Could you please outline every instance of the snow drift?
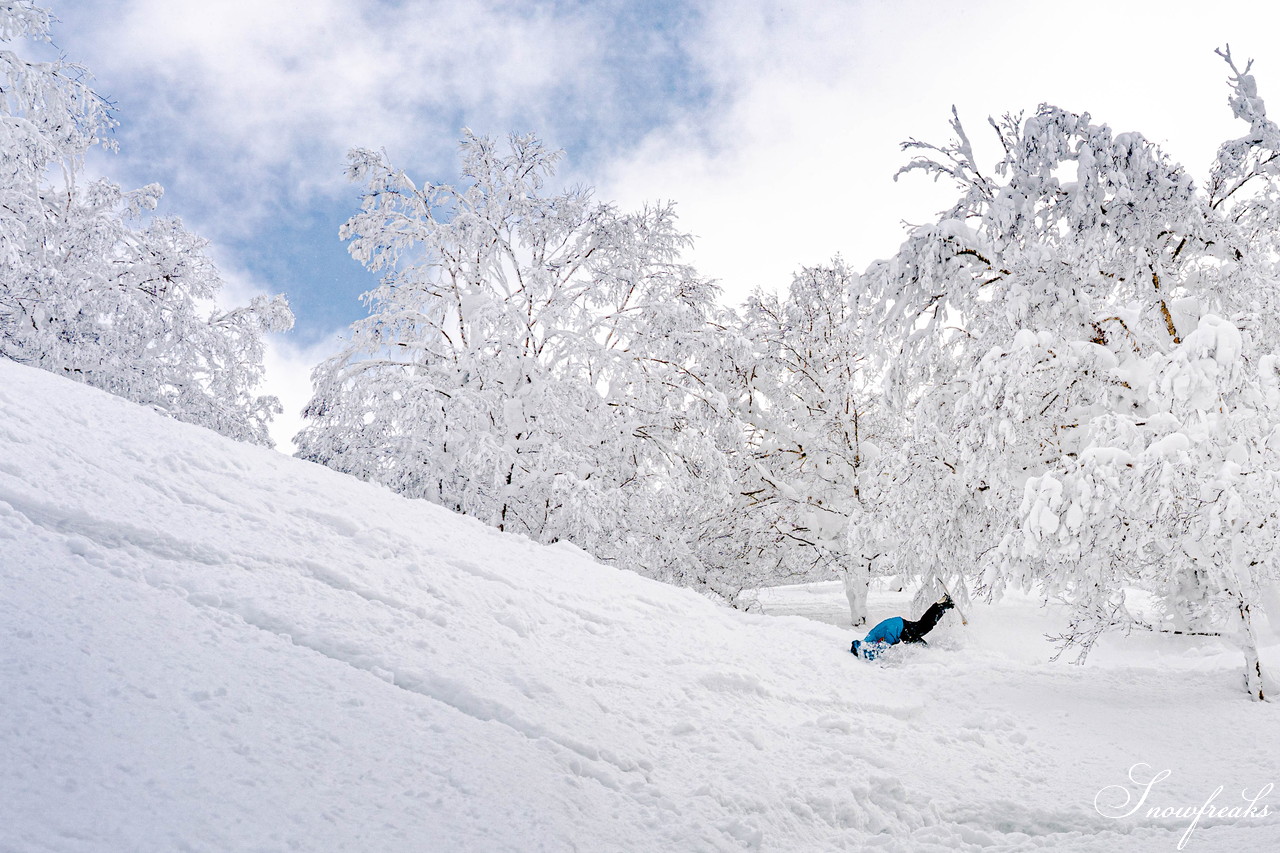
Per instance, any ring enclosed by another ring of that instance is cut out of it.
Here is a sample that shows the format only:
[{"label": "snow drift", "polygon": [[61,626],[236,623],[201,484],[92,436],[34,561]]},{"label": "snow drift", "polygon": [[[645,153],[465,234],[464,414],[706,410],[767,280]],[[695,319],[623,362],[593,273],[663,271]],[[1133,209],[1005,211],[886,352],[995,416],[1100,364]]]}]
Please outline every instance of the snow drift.
[{"label": "snow drift", "polygon": [[[980,612],[967,630],[872,666],[847,654],[851,632],[808,619],[737,614],[684,591],[599,565],[569,546],[542,547],[308,463],[223,438],[77,384],[0,359],[0,851],[319,850],[323,851],[1173,849],[1188,821],[1105,817],[1094,797],[1139,761],[1175,771],[1151,796],[1153,805],[1199,804],[1220,783],[1223,803],[1280,776],[1279,719],[1272,703],[1251,704],[1236,690],[1233,652],[1192,644],[1143,646],[1138,662],[1117,652],[1086,669],[1046,664],[1040,617],[1031,609]],[[1187,849],[1275,848],[1280,830],[1274,818],[1202,821]]]}]

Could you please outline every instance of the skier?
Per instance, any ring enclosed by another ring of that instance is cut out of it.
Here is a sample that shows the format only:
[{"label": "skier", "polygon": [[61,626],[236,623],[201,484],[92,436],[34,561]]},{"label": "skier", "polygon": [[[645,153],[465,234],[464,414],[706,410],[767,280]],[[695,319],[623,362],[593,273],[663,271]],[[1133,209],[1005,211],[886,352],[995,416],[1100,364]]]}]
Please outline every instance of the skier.
[{"label": "skier", "polygon": [[874,626],[862,641],[853,640],[850,652],[869,660],[873,660],[890,646],[900,642],[909,643],[925,643],[923,637],[934,628],[946,611],[955,606],[949,594],[944,593],[941,599],[931,605],[918,620],[913,621],[898,617],[892,617],[881,622]]}]

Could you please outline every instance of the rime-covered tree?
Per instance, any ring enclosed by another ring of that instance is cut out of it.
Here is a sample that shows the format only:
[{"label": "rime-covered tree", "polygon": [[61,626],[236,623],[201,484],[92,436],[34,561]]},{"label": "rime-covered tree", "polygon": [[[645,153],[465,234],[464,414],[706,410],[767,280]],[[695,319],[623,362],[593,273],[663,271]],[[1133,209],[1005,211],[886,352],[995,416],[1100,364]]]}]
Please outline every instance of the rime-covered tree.
[{"label": "rime-covered tree", "polygon": [[871,574],[893,564],[880,534],[880,510],[886,507],[885,489],[893,479],[885,445],[893,442],[886,419],[877,416],[875,375],[868,375],[859,346],[862,318],[858,308],[859,281],[838,258],[831,265],[805,269],[795,276],[785,296],[759,292],[742,309],[742,327],[750,358],[737,369],[741,398],[739,411],[746,437],[736,487],[739,497],[724,524],[732,533],[738,570],[762,583],[797,582],[836,576],[844,580],[853,625],[865,623],[867,587]]},{"label": "rime-covered tree", "polygon": [[[222,283],[203,251],[205,242],[187,232],[176,219],[149,218],[162,193],[156,184],[129,193],[107,180],[81,181],[84,155],[96,144],[111,145],[106,135],[114,124],[105,104],[88,85],[85,69],[60,61],[34,63],[8,49],[0,50],[0,146],[6,153],[0,177],[0,355],[70,377],[238,439],[268,444],[267,423],[279,406],[275,398],[252,393],[262,374],[262,334],[291,327],[292,316],[282,297],[256,300],[248,307],[223,312],[212,303]],[[0,6],[0,39],[48,39],[49,13],[24,1]]]},{"label": "rime-covered tree", "polygon": [[[1099,554],[1101,564],[1064,594],[1059,583],[1049,589],[1077,603],[1077,616],[1064,640],[1086,652],[1102,631],[1137,627],[1188,633],[1231,633],[1245,655],[1245,687],[1258,700],[1265,696],[1253,618],[1264,597],[1264,588],[1280,577],[1280,371],[1277,359],[1278,203],[1275,162],[1280,159],[1280,129],[1268,118],[1253,77],[1222,52],[1232,71],[1230,102],[1236,116],[1250,124],[1248,134],[1223,144],[1194,214],[1167,252],[1176,263],[1158,273],[1173,297],[1159,315],[1171,345],[1150,349],[1113,369],[1125,379],[1126,405],[1090,418],[1082,452],[1027,485],[1021,536],[1010,543],[1010,552],[1039,556],[1055,568],[1076,563],[1081,549]],[[1128,585],[1153,593],[1146,612],[1136,611],[1115,589]]]},{"label": "rime-covered tree", "polygon": [[599,558],[662,578],[698,586],[703,577],[692,542],[703,507],[725,492],[724,446],[734,438],[725,398],[703,377],[718,370],[716,289],[679,260],[690,239],[677,230],[670,205],[624,215],[581,189],[551,194],[545,187],[559,157],[531,136],[512,136],[506,147],[468,132],[461,143],[462,185],[417,184],[375,152],[353,151],[349,175],[364,184],[362,210],[342,228],[353,255],[383,277],[366,298],[371,314],[353,325],[347,348],[315,369],[315,396],[304,413],[309,422],[298,438],[299,455],[542,541],[570,540]]},{"label": "rime-covered tree", "polygon": [[[1276,170],[1280,141],[1249,74],[1232,66],[1232,107],[1251,131],[1223,145],[1205,188],[1138,133],[1117,134],[1088,117],[1045,105],[1029,118],[992,122],[1005,154],[991,174],[981,171],[958,118],[955,141],[944,148],[909,143],[925,154],[907,167],[956,180],[962,196],[935,224],[916,230],[896,257],[868,271],[888,329],[893,401],[914,419],[919,451],[937,461],[934,494],[952,496],[911,527],[919,548],[957,564],[996,593],[1009,584],[1040,585],[1049,596],[1072,606],[1075,617],[1063,641],[1086,652],[1102,631],[1140,627],[1236,635],[1246,655],[1248,692],[1261,699],[1262,683],[1250,614],[1258,605],[1260,585],[1276,575],[1276,314]],[[1147,592],[1155,604],[1142,612],[1128,589]]]}]

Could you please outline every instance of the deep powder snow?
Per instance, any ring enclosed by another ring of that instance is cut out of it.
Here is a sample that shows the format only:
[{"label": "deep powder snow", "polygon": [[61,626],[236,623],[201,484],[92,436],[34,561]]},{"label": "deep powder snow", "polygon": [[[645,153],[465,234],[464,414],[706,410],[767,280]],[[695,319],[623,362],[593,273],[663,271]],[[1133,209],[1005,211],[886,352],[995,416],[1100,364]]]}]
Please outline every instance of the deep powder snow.
[{"label": "deep powder snow", "polygon": [[[543,547],[316,466],[226,439],[66,380],[0,360],[0,851],[481,851],[1174,850],[1191,820],[1147,816],[1147,807],[1200,807],[1221,784],[1214,806],[1247,806],[1241,795],[1280,780],[1280,717],[1273,703],[1252,703],[1239,687],[1238,651],[1210,638],[1108,637],[1085,668],[1047,662],[1062,616],[1022,598],[972,609],[968,628],[948,617],[928,648],[896,650],[873,665],[848,654],[849,640],[865,632],[842,628],[836,585],[765,591],[766,616],[731,612],[693,594],[599,565],[570,546]],[[1280,850],[1280,795],[1268,794],[1269,816],[1203,818],[1185,841],[1187,850]],[[1136,813],[1118,818],[1121,792],[1142,795],[1128,775],[1135,764],[1139,780],[1169,768]],[[873,590],[873,620],[910,610],[909,595]],[[1268,633],[1263,664],[1280,667],[1280,647]]]}]

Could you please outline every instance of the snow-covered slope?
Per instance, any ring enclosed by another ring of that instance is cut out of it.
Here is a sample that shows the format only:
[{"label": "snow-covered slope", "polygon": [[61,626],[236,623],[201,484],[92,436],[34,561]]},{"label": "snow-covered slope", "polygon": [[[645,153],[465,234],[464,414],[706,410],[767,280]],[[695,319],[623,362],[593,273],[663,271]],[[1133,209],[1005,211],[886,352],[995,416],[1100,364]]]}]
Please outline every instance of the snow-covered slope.
[{"label": "snow-covered slope", "polygon": [[[1100,815],[1094,798],[1139,762],[1173,772],[1149,794],[1149,806],[1198,806],[1221,784],[1220,806],[1280,777],[1280,713],[1243,696],[1234,651],[1189,642],[1105,647],[1086,669],[1044,662],[1050,649],[1039,637],[1052,618],[1016,604],[973,614],[970,628],[947,627],[936,644],[869,664],[847,654],[852,632],[798,616],[754,616],[728,611],[690,593],[600,566],[570,547],[542,547],[327,470],[184,425],[85,387],[0,360],[0,850],[9,851],[548,851],[1174,849],[1189,820]],[[1201,821],[1185,849],[1280,849],[1280,826],[1272,816]]]}]

